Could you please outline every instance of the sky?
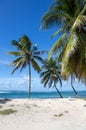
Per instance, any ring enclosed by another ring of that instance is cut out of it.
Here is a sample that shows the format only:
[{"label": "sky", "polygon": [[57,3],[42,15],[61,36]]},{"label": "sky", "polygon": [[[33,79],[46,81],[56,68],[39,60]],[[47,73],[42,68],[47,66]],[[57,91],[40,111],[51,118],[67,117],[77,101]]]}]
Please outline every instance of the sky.
[{"label": "sky", "polygon": [[[51,5],[53,1],[54,0],[0,0],[0,90],[27,90],[28,82],[28,71],[27,67],[22,73],[19,73],[19,71],[17,71],[13,74],[15,75],[11,75],[11,70],[12,72],[13,67],[9,67],[8,65],[13,59],[14,61],[14,57],[7,55],[7,52],[15,50],[15,48],[11,45],[11,41],[14,40],[18,40],[25,34],[30,38],[33,44],[36,43],[38,44],[38,49],[41,50],[49,50],[52,46],[56,40],[58,38],[55,38],[51,40],[50,37],[58,28],[59,27],[50,30],[48,31],[40,30],[42,16],[45,14]],[[40,84],[40,79],[38,74],[32,69],[32,90],[35,91],[49,91],[48,89],[44,89],[43,87],[44,86]],[[69,84],[70,84],[69,81],[66,83],[64,83],[64,86],[62,90],[70,90],[71,88]],[[78,84],[75,84],[76,86],[79,90],[84,89],[85,89],[84,84],[83,86],[80,82],[79,86]],[[82,85],[82,87],[78,87],[81,85]]]}]

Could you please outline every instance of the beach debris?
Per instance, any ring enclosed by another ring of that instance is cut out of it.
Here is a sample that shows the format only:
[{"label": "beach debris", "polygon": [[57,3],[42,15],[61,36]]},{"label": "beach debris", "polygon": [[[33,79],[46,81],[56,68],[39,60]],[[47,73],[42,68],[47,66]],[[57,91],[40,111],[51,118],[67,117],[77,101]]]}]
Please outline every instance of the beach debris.
[{"label": "beach debris", "polygon": [[59,113],[61,114],[56,114],[53,116],[58,117],[64,116],[63,115],[63,113]]}]

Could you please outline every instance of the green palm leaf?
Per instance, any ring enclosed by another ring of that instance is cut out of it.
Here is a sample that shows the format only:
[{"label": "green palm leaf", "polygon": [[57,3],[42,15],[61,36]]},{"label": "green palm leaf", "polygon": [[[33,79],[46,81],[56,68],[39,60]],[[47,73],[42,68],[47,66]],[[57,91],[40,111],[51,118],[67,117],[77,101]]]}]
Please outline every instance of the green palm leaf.
[{"label": "green palm leaf", "polygon": [[58,35],[63,32],[63,28],[60,29],[53,34],[52,34],[50,38],[52,38]]},{"label": "green palm leaf", "polygon": [[34,58],[41,63],[44,63],[43,57],[42,59],[40,56],[33,55],[33,59]]},{"label": "green palm leaf", "polygon": [[21,44],[15,40],[12,40],[12,45],[13,45],[19,49],[17,50],[21,50],[22,48]]},{"label": "green palm leaf", "polygon": [[41,70],[39,65],[38,64],[35,59],[32,58],[31,62],[34,69],[38,72],[40,72],[40,70]]},{"label": "green palm leaf", "polygon": [[22,58],[15,63],[14,64],[14,69],[11,74],[12,74],[18,69],[19,69],[22,64]]},{"label": "green palm leaf", "polygon": [[17,59],[12,61],[9,65],[9,66],[17,64],[20,60],[21,62],[22,57],[21,57],[17,58]]},{"label": "green palm leaf", "polygon": [[23,68],[24,70],[26,66],[26,62],[23,62],[21,65],[20,73],[21,71],[22,73]]},{"label": "green palm leaf", "polygon": [[25,35],[21,37],[19,41],[21,43],[22,47],[22,49],[30,50],[31,49],[31,45],[32,43],[30,39]]},{"label": "green palm leaf", "polygon": [[73,25],[71,29],[73,31],[77,30],[78,28],[79,30],[80,31],[82,27],[83,27],[86,22],[86,16],[84,15],[79,15]]},{"label": "green palm leaf", "polygon": [[62,35],[63,36],[59,38],[59,41],[58,39],[54,45],[53,45],[48,55],[48,59],[50,59],[53,54],[56,53],[57,50],[61,50],[59,49],[64,45],[62,44],[66,44],[64,42],[66,39],[66,33]]},{"label": "green palm leaf", "polygon": [[21,53],[19,52],[9,52],[6,54],[17,56],[21,56]]}]

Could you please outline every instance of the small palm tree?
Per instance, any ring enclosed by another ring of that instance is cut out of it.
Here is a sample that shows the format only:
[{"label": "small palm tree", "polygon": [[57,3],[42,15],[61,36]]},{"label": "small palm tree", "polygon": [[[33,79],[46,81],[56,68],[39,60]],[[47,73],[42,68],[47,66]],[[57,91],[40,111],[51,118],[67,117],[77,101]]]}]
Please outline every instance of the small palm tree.
[{"label": "small palm tree", "polygon": [[40,71],[41,83],[45,84],[44,85],[45,88],[47,85],[47,83],[49,88],[53,86],[54,86],[56,90],[59,94],[62,99],[62,96],[57,87],[56,86],[57,82],[59,81],[61,86],[62,86],[62,82],[60,76],[60,69],[58,63],[57,65],[57,61],[55,58],[55,60],[51,58],[51,59],[45,61],[45,63],[43,64],[41,72]]},{"label": "small palm tree", "polygon": [[34,44],[34,46],[32,46],[32,43],[30,39],[25,35],[23,36],[19,39],[19,41],[12,40],[14,41],[12,41],[12,45],[16,47],[17,49],[17,51],[8,52],[8,54],[13,55],[17,57],[17,59],[11,62],[11,63],[9,64],[14,66],[14,68],[11,74],[13,74],[16,70],[20,68],[20,72],[27,66],[28,66],[29,72],[29,85],[28,92],[28,96],[30,99],[31,85],[31,64],[33,68],[38,72],[40,72],[40,70],[41,70],[39,65],[38,65],[37,61],[43,62],[43,60],[40,56],[40,54],[42,54],[46,51],[37,51],[37,44]]}]

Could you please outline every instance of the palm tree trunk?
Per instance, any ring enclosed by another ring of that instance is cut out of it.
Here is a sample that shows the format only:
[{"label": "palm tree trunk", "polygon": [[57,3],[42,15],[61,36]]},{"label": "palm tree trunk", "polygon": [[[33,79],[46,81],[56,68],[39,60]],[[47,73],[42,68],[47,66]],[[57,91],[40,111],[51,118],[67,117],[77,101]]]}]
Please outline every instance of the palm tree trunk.
[{"label": "palm tree trunk", "polygon": [[56,84],[54,84],[54,86],[56,90],[60,96],[60,98],[63,98],[61,94],[56,86]]},{"label": "palm tree trunk", "polygon": [[74,87],[72,81],[73,83],[72,79],[73,81],[72,77],[73,78],[71,74],[71,84],[72,88],[77,96],[77,93]]},{"label": "palm tree trunk", "polygon": [[29,62],[29,83],[28,94],[28,98],[30,98],[31,86],[31,67]]}]

